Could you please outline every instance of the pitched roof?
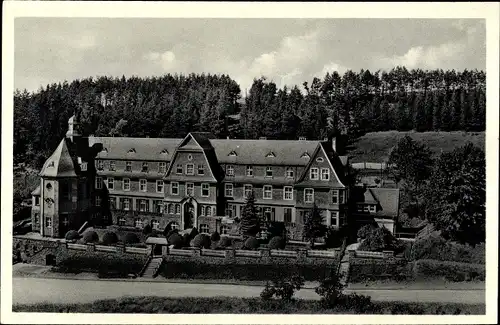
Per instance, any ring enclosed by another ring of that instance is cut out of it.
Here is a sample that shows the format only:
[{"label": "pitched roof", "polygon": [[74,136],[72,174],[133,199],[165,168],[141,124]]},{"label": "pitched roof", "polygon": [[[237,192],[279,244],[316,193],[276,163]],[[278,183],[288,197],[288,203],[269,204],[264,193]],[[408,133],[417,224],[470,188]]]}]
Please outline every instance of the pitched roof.
[{"label": "pitched roof", "polygon": [[58,146],[50,157],[46,161],[39,175],[46,177],[73,177],[77,176],[75,169],[75,165],[68,146],[66,138],[63,138]]},{"label": "pitched roof", "polygon": [[376,215],[385,216],[397,216],[399,208],[399,189],[389,188],[371,188],[355,187],[351,193],[351,197],[358,203],[378,204],[382,210],[377,211]]},{"label": "pitched roof", "polygon": [[[98,153],[96,159],[102,158],[113,159],[144,160],[151,160],[170,161],[175,150],[182,140],[177,138],[140,138],[118,137],[89,137],[89,145],[91,146],[97,143],[102,143],[103,147],[102,151]],[[129,152],[133,148],[135,152]]]},{"label": "pitched roof", "polygon": [[[252,140],[230,139],[211,139],[210,141],[215,151],[219,163],[266,165],[291,165],[306,166],[310,159],[304,158],[300,158],[305,151],[311,156],[320,141],[315,141],[279,140]],[[276,157],[265,157],[272,151]],[[229,155],[233,150],[236,154],[236,156]]]},{"label": "pitched roof", "polygon": [[41,188],[39,184],[36,189],[31,192],[31,196],[32,195],[36,196],[41,195]]}]

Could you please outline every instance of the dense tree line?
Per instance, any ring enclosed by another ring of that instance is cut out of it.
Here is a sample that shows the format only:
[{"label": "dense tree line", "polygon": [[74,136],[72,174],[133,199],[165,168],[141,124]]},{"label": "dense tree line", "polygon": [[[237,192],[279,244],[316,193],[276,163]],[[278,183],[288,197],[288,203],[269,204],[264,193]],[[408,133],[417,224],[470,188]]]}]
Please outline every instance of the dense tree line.
[{"label": "dense tree line", "polygon": [[65,134],[68,118],[76,112],[84,133],[100,136],[163,137],[184,137],[188,131],[211,131],[218,137],[292,139],[303,137],[310,139],[321,139],[329,135],[344,134],[353,139],[367,132],[390,130],[445,131],[460,130],[481,131],[485,129],[485,73],[481,71],[432,71],[410,70],[398,67],[388,72],[348,71],[342,76],[336,72],[326,74],[323,80],[315,77],[311,83],[303,82],[303,90],[298,87],[278,89],[275,83],[264,78],[255,79],[242,104],[239,85],[227,75],[168,75],[152,78],[117,78],[99,77],[48,85],[36,92],[16,91],[14,95],[14,158],[16,162],[26,162],[39,167]]}]

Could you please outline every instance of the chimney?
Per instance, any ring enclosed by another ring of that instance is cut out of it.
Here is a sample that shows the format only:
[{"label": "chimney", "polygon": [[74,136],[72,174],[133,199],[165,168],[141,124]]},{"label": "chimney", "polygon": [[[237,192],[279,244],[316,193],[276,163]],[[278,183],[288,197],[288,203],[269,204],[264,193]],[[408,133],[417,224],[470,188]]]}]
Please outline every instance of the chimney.
[{"label": "chimney", "polygon": [[331,145],[333,150],[336,152],[337,152],[336,139],[336,137],[332,137],[330,141],[331,141]]}]

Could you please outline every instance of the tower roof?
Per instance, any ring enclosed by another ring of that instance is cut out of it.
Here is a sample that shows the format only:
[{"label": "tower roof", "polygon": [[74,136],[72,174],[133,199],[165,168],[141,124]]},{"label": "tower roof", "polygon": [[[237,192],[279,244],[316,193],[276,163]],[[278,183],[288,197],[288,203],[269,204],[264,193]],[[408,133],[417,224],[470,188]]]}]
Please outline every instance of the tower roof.
[{"label": "tower roof", "polygon": [[45,177],[76,177],[77,175],[75,169],[74,163],[69,150],[66,139],[63,139],[50,157],[46,161],[40,173],[40,176]]}]

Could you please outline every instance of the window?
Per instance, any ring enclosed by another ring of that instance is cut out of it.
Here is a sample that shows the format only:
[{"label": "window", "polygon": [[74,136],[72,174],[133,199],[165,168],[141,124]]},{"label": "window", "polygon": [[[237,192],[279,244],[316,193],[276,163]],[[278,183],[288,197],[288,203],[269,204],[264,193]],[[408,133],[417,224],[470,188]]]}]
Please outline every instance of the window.
[{"label": "window", "polygon": [[87,171],[87,162],[82,162],[80,167],[81,169],[81,171]]},{"label": "window", "polygon": [[193,158],[191,154],[188,155],[188,159],[190,162]]},{"label": "window", "polygon": [[100,207],[101,205],[101,198],[100,196],[96,196],[95,198],[95,202],[96,206]]},{"label": "window", "polygon": [[181,211],[180,207],[181,208],[180,204],[175,204],[175,214],[180,214],[180,209]]},{"label": "window", "polygon": [[163,193],[164,189],[164,185],[163,180],[156,180],[156,192],[159,193]]},{"label": "window", "polygon": [[375,213],[376,211],[376,205],[370,205],[370,212]]},{"label": "window", "polygon": [[369,205],[364,205],[363,208],[364,213],[365,212],[369,212]]},{"label": "window", "polygon": [[148,212],[149,209],[148,208],[149,205],[147,200],[142,199],[141,201],[140,199],[139,206],[139,211],[144,212]]},{"label": "window", "polygon": [[34,204],[35,206],[39,206],[40,204],[40,197],[36,196],[34,198]]},{"label": "window", "polygon": [[325,160],[321,157],[318,157],[316,160],[317,162],[321,163]]},{"label": "window", "polygon": [[205,183],[202,183],[201,186],[201,196],[206,197],[210,196],[209,195],[209,184]]},{"label": "window", "polygon": [[200,208],[200,214],[201,216],[205,216],[205,206],[202,205]]},{"label": "window", "polygon": [[230,203],[226,204],[226,216],[230,218],[233,218],[237,216],[236,214],[237,210],[237,206],[233,204],[228,204]]},{"label": "window", "polygon": [[130,191],[130,179],[126,178],[124,178],[123,181],[123,190],[126,191]]},{"label": "window", "polygon": [[144,162],[142,163],[142,167],[141,171],[144,172],[148,172],[148,162]]},{"label": "window", "polygon": [[292,167],[287,167],[286,172],[285,174],[286,178],[293,178],[294,176],[294,171]]},{"label": "window", "polygon": [[186,183],[186,195],[189,196],[193,196],[194,194],[194,184],[192,183]]},{"label": "window", "polygon": [[116,199],[115,197],[111,197],[109,198],[110,208],[111,210],[115,210],[116,208]]},{"label": "window", "polygon": [[287,223],[291,223],[292,221],[292,208],[284,208],[284,222]]},{"label": "window", "polygon": [[114,178],[110,177],[108,177],[107,182],[107,186],[109,190],[113,190],[114,188]]},{"label": "window", "polygon": [[[212,210],[211,206],[206,206],[205,211],[205,215],[207,216],[211,216],[212,214]],[[215,212],[215,209],[214,210]]]},{"label": "window", "polygon": [[183,170],[182,164],[177,164],[176,167],[176,173],[178,174],[182,174]]},{"label": "window", "polygon": [[318,168],[315,167],[310,169],[310,179],[313,180],[318,180]]},{"label": "window", "polygon": [[179,224],[176,222],[172,222],[171,224],[171,228],[172,230],[179,229]]},{"label": "window", "polygon": [[97,163],[97,169],[99,170],[103,170],[104,166],[104,162],[102,160],[98,160],[96,161]]},{"label": "window", "polygon": [[253,167],[251,166],[246,166],[246,176],[253,176]]},{"label": "window", "polygon": [[330,170],[327,168],[322,168],[321,171],[321,180],[328,181],[330,178]]},{"label": "window", "polygon": [[284,195],[283,199],[286,200],[293,200],[293,188],[290,186],[285,186],[284,189]]},{"label": "window", "polygon": [[142,228],[143,226],[143,220],[138,218],[137,217],[134,221],[135,227],[138,228]]},{"label": "window", "polygon": [[346,200],[347,192],[345,191],[340,191],[340,203],[343,204],[344,204]]},{"label": "window", "polygon": [[39,213],[35,213],[34,216],[34,221],[37,226],[39,222]]},{"label": "window", "polygon": [[200,233],[209,234],[209,226],[206,224],[200,224]]},{"label": "window", "polygon": [[164,173],[166,172],[166,162],[159,162],[159,167],[158,172],[163,174]]},{"label": "window", "polygon": [[186,166],[186,175],[194,175],[194,164],[190,163],[189,162]]},{"label": "window", "polygon": [[313,203],[314,201],[314,190],[309,188],[304,190],[304,199],[305,203]]},{"label": "window", "polygon": [[160,223],[159,222],[158,220],[154,220],[153,218],[152,223],[152,229],[158,230],[159,228]]},{"label": "window", "polygon": [[222,225],[220,231],[222,235],[226,235],[228,234],[230,229],[229,230],[229,226],[225,225]]},{"label": "window", "polygon": [[263,211],[264,219],[264,220],[269,221],[275,221],[275,209],[270,207],[265,207]]},{"label": "window", "polygon": [[153,202],[153,206],[154,212],[158,213],[162,213],[164,212],[163,205],[163,201],[161,200],[154,200]]},{"label": "window", "polygon": [[266,169],[266,171],[265,176],[268,177],[272,177],[273,175],[272,168],[271,166],[267,166]]},{"label": "window", "polygon": [[204,175],[204,166],[203,164],[199,164],[198,166],[198,170],[197,171],[198,175]]},{"label": "window", "polygon": [[113,160],[110,161],[109,170],[111,171],[115,171],[115,161]]},{"label": "window", "polygon": [[140,184],[139,188],[141,192],[146,192],[147,190],[147,180],[145,179],[140,179],[139,182],[139,186]]},{"label": "window", "polygon": [[338,204],[339,202],[339,191],[337,190],[332,190],[332,203],[334,204]]},{"label": "window", "polygon": [[64,217],[62,222],[65,227],[68,227],[69,223],[69,218],[66,216]]},{"label": "window", "polygon": [[51,228],[52,226],[52,218],[47,216],[45,219],[45,227]]},{"label": "window", "polygon": [[266,199],[272,199],[272,186],[270,185],[264,185],[263,188],[263,198]]},{"label": "window", "polygon": [[300,210],[299,213],[299,217],[300,223],[301,221],[304,225],[307,216],[309,213],[309,211],[304,210]]},{"label": "window", "polygon": [[245,198],[249,197],[253,189],[253,187],[254,186],[246,184],[248,185],[244,185],[244,196]]},{"label": "window", "polygon": [[338,226],[338,224],[339,212],[337,211],[331,211],[331,225],[334,226]]},{"label": "window", "polygon": [[102,189],[102,178],[100,177],[96,177],[96,183],[95,185],[96,189]]},{"label": "window", "polygon": [[231,183],[226,183],[225,186],[225,197],[233,197],[233,184]]},{"label": "window", "polygon": [[228,155],[229,156],[237,156],[237,153],[235,151],[231,151]]},{"label": "window", "polygon": [[123,210],[127,210],[126,211],[130,210],[130,199],[126,198],[124,199],[123,200]]},{"label": "window", "polygon": [[175,208],[174,204],[168,204],[168,213],[170,214],[174,214],[174,208]]},{"label": "window", "polygon": [[126,221],[127,220],[123,217],[120,217],[118,220],[118,225],[123,226],[125,225]]},{"label": "window", "polygon": [[179,195],[179,183],[177,182],[172,182],[171,185],[171,194],[174,195]]},{"label": "window", "polygon": [[234,176],[234,166],[230,165],[228,165],[226,169],[226,175],[229,176]]},{"label": "window", "polygon": [[132,171],[132,165],[131,161],[126,161],[126,164],[125,171],[130,172]]}]

